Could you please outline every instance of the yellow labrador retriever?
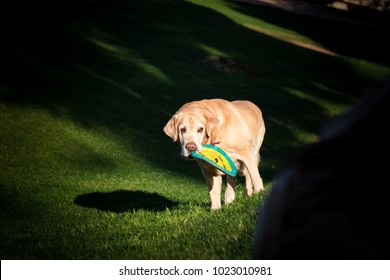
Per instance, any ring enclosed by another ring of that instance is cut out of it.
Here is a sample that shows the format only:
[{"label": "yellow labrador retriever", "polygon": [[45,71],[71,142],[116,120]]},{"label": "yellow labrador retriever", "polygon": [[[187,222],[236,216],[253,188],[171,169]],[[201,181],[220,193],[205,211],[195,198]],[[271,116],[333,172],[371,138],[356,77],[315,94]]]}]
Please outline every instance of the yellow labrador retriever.
[{"label": "yellow labrador retriever", "polygon": [[[259,152],[262,144],[265,132],[265,127],[261,111],[256,105],[248,101],[234,101],[230,102],[222,99],[205,99],[207,100],[195,101],[184,104],[172,117],[163,129],[165,133],[181,146],[181,156],[187,158],[194,151],[202,152],[202,144],[207,144],[216,145],[227,153],[234,163],[240,176],[245,176],[246,183],[244,195],[251,196],[253,192],[258,192],[263,189],[263,182],[258,170],[260,158]],[[211,209],[219,209],[221,206],[221,195],[222,177],[223,173],[213,166],[201,160],[196,159],[201,169],[208,186],[211,202]],[[227,185],[224,202],[227,204],[231,203],[235,198],[235,186],[236,182],[235,178],[227,175]]]}]

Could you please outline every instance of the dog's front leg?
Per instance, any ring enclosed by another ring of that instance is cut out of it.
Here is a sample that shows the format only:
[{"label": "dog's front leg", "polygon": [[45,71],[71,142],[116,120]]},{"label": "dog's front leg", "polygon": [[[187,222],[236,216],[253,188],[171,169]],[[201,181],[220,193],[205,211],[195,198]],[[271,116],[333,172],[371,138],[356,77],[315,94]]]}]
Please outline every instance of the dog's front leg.
[{"label": "dog's front leg", "polygon": [[209,192],[211,203],[211,209],[217,209],[221,208],[221,194],[222,180],[222,176],[218,175],[217,175],[210,177],[210,183],[208,183]]},{"label": "dog's front leg", "polygon": [[213,174],[207,171],[202,169],[204,177],[208,186],[211,203],[211,209],[217,210],[216,209],[221,209],[221,194],[222,180],[222,176]]},{"label": "dog's front leg", "polygon": [[236,178],[231,176],[227,175],[227,187],[225,193],[225,200],[224,200],[226,205],[231,203],[234,201],[235,197],[235,192]]}]

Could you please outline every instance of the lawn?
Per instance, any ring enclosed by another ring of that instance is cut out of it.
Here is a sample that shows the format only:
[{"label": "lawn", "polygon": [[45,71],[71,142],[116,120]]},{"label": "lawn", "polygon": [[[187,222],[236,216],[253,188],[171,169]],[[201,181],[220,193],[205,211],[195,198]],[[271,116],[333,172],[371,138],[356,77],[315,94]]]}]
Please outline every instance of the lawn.
[{"label": "lawn", "polygon": [[[390,35],[389,29],[376,29],[292,14],[269,8],[222,0],[200,0],[85,1],[60,1],[57,8],[44,1],[27,2],[23,9],[9,6],[17,14],[0,40],[0,56],[4,72],[0,78],[0,259],[250,259],[255,223],[259,208],[280,169],[307,145],[318,140],[317,133],[322,122],[344,111],[377,88],[390,74],[388,54],[390,43],[383,40]],[[196,163],[180,160],[178,147],[161,131],[173,113],[185,102],[216,97],[232,100],[249,99],[262,109],[267,129],[261,154],[262,160],[259,169],[267,190],[248,199],[242,198],[243,180],[239,179],[237,201],[217,211],[210,211],[207,187]],[[218,64],[204,63],[214,57]],[[42,12],[47,4],[51,13]],[[371,43],[369,47],[363,47],[367,39]]]}]

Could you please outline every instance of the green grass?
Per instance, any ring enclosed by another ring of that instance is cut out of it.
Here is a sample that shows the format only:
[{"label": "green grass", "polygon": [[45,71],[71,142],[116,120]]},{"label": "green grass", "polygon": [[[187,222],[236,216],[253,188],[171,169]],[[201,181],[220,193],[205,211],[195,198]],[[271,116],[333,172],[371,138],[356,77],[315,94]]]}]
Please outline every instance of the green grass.
[{"label": "green grass", "polygon": [[[249,259],[258,209],[278,172],[287,161],[307,145],[317,140],[317,131],[324,120],[343,112],[372,91],[390,74],[386,52],[389,43],[383,42],[389,32],[358,28],[349,25],[289,14],[281,11],[220,0],[175,1],[171,0],[141,1],[79,1],[78,9],[72,9],[71,4],[62,3],[64,14],[45,14],[38,8],[22,14],[25,20],[17,23],[12,31],[4,35],[0,43],[0,58],[6,71],[0,78],[0,259]],[[230,99],[250,99],[262,108],[267,128],[260,169],[267,191],[248,199],[242,198],[243,180],[239,179],[237,200],[233,204],[218,211],[210,211],[207,188],[197,164],[180,160],[178,148],[161,130],[170,117],[184,102],[215,97]],[[261,77],[253,77],[242,72],[225,73],[202,63],[202,58],[212,55],[222,56],[260,70]],[[361,47],[366,37],[377,47],[375,51]],[[47,19],[51,24],[42,24],[32,21],[33,16]],[[314,47],[337,55],[314,51]]]}]

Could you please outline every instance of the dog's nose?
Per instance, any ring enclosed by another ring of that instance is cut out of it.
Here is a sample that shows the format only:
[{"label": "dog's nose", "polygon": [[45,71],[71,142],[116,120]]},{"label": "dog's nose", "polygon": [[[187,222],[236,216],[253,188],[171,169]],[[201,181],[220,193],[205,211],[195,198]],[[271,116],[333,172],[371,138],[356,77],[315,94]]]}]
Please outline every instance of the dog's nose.
[{"label": "dog's nose", "polygon": [[189,142],[191,143],[187,143],[185,146],[186,149],[190,152],[192,152],[196,150],[196,146],[195,143]]}]

